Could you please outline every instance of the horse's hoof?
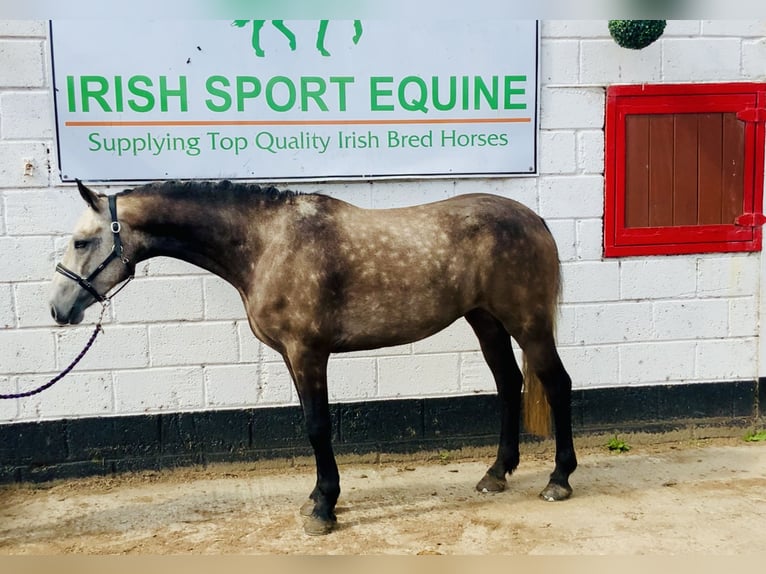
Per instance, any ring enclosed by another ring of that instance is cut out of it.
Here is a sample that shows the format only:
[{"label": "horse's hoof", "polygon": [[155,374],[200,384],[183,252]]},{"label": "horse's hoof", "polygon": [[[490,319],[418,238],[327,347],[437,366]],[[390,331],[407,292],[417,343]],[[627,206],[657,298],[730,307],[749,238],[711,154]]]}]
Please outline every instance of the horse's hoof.
[{"label": "horse's hoof", "polygon": [[315,505],[315,501],[309,499],[301,506],[299,511],[300,515],[308,517],[312,515]]},{"label": "horse's hoof", "polygon": [[540,494],[540,498],[546,501],[561,501],[570,498],[572,494],[572,488],[568,485],[564,486],[550,482]]},{"label": "horse's hoof", "polygon": [[476,490],[483,493],[496,492],[503,492],[507,486],[507,482],[505,478],[498,478],[488,473],[486,473],[476,486]]},{"label": "horse's hoof", "polygon": [[305,533],[312,536],[316,536],[329,534],[332,531],[336,524],[336,520],[324,520],[314,515],[310,515],[306,519],[304,526]]}]

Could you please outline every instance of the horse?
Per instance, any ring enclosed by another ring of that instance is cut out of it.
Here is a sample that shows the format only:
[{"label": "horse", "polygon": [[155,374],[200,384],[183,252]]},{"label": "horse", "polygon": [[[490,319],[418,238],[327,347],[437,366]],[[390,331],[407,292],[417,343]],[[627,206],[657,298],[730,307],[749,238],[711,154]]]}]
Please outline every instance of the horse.
[{"label": "horse", "polygon": [[[501,406],[500,436],[496,459],[475,487],[481,492],[502,492],[519,462],[520,415],[524,396],[524,424],[531,433],[549,437],[552,412],[555,435],[555,467],[539,497],[549,501],[567,500],[573,492],[568,479],[577,466],[571,427],[571,381],[555,347],[555,325],[561,292],[560,264],[556,244],[544,220],[520,202],[490,194],[468,194],[410,208],[364,209],[322,194],[296,192],[248,183],[200,181],[155,182],[106,196],[77,181],[78,189],[87,206],[75,228],[52,282],[50,308],[53,319],[60,325],[81,323],[85,309],[96,302],[105,302],[132,277],[137,263],[156,256],[167,256],[190,262],[224,279],[240,292],[251,330],[258,339],[281,354],[297,391],[316,465],[316,484],[300,511],[308,534],[326,534],[337,524],[334,508],[340,493],[340,478],[331,442],[331,421],[328,401],[327,366],[330,354],[405,344],[433,335],[462,317],[471,325],[495,382]],[[514,357],[511,339],[515,340],[523,352],[522,372]]]}]

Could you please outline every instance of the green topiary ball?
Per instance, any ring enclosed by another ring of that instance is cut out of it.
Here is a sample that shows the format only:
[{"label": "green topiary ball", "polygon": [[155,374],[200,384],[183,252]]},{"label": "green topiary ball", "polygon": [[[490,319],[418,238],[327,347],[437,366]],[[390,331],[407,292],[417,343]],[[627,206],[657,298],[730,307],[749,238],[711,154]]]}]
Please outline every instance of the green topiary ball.
[{"label": "green topiary ball", "polygon": [[647,47],[659,38],[663,34],[666,24],[666,20],[609,20],[608,27],[611,35],[618,45],[625,48],[634,49],[641,49]]}]

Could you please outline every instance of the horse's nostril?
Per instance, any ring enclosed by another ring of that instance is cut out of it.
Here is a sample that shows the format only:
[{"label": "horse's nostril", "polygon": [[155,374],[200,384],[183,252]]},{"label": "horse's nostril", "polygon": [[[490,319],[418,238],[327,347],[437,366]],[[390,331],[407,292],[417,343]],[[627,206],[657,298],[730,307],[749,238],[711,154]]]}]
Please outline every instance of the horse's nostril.
[{"label": "horse's nostril", "polygon": [[54,305],[50,305],[50,310],[52,318],[56,321],[58,320],[58,315],[56,309]]}]

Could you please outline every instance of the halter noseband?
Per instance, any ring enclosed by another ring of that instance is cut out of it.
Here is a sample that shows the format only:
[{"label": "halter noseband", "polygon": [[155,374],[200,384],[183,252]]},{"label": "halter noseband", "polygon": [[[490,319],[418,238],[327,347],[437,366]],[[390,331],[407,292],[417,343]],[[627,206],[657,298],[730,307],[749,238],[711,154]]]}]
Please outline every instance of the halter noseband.
[{"label": "halter noseband", "polygon": [[116,198],[115,194],[108,197],[108,202],[111,218],[111,229],[113,237],[113,246],[112,250],[96,269],[85,278],[78,274],[68,269],[60,263],[57,264],[56,271],[68,278],[73,280],[94,297],[100,303],[105,304],[134,277],[131,273],[123,285],[110,296],[100,294],[91,283],[113,260],[119,258],[126,267],[131,263],[128,258],[124,256],[124,251],[122,241],[120,236],[121,226],[117,218]]}]

